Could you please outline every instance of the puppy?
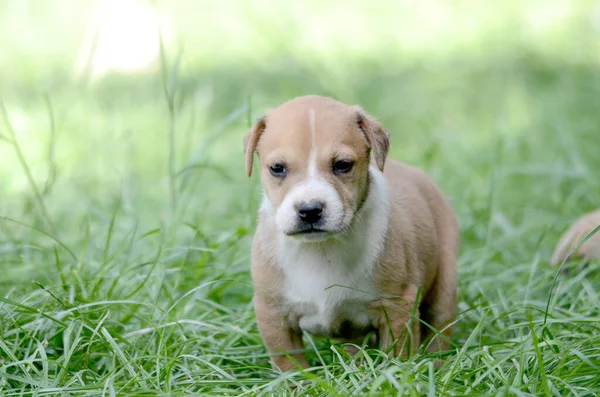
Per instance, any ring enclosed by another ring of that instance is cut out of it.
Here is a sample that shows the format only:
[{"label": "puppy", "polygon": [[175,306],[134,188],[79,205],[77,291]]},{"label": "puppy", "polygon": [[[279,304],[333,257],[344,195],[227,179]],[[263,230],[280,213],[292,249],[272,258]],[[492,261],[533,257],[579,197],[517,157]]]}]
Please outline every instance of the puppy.
[{"label": "puppy", "polygon": [[600,209],[581,217],[566,230],[559,240],[550,261],[553,266],[559,265],[565,260],[582,259],[587,260],[596,259],[600,260],[600,232],[594,234],[573,253],[570,257],[567,257],[573,248],[587,235],[600,225]]},{"label": "puppy", "polygon": [[265,113],[246,134],[244,142],[247,175],[251,176],[254,151],[258,154],[264,196],[252,245],[251,272],[255,290],[254,303],[260,335],[272,357],[272,367],[284,371],[297,367],[293,361],[306,368],[308,364],[303,354],[296,352],[303,349],[302,332],[360,344],[368,334],[375,335],[380,347],[395,356],[408,357],[410,351],[415,352],[421,343],[438,336],[429,346],[430,350],[447,348],[457,310],[456,281],[456,260],[459,243],[457,223],[452,208],[431,180],[421,170],[386,159],[389,147],[389,134],[379,123],[357,106],[349,106],[329,98],[304,95]]}]

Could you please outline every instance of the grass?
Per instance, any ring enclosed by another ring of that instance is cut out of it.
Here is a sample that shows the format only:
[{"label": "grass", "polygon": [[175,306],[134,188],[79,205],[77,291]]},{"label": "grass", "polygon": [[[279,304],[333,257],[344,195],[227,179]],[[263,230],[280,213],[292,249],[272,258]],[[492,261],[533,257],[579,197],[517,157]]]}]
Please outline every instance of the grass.
[{"label": "grass", "polygon": [[[271,0],[251,3],[209,2],[200,6],[185,2],[159,3],[177,21],[178,39],[165,47],[157,71],[130,76],[110,76],[95,83],[72,77],[72,62],[89,10],[89,3],[7,1],[0,4],[0,97],[2,101],[0,136],[0,396],[284,395],[337,396],[357,395],[407,395],[594,396],[600,393],[600,276],[597,263],[585,268],[575,263],[564,276],[547,264],[555,241],[571,221],[600,203],[598,95],[600,91],[599,38],[593,2],[505,2],[494,6],[474,1],[433,3],[435,13],[397,2],[299,2],[278,9]],[[392,136],[391,157],[424,168],[452,200],[460,221],[462,247],[459,262],[459,316],[451,350],[437,369],[431,357],[422,354],[405,361],[388,361],[376,350],[362,351],[357,358],[348,357],[337,343],[307,339],[308,358],[317,367],[282,377],[272,371],[255,323],[248,263],[249,246],[260,192],[257,179],[245,179],[240,137],[263,110],[293,96],[314,92],[361,105],[388,127]]]}]

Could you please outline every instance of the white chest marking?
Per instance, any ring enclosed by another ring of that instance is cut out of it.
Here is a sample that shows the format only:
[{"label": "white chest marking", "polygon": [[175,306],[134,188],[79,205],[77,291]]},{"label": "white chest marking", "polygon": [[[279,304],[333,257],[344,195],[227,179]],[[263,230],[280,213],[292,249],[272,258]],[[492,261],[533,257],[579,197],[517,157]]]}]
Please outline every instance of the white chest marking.
[{"label": "white chest marking", "polygon": [[284,294],[290,312],[299,319],[299,328],[315,334],[329,334],[329,330],[337,319],[350,317],[356,323],[366,326],[371,321],[364,307],[367,302],[373,299],[374,292],[371,287],[369,280],[369,270],[357,251],[349,247],[337,246],[333,249],[324,247],[318,247],[288,251],[281,258],[285,271]]}]

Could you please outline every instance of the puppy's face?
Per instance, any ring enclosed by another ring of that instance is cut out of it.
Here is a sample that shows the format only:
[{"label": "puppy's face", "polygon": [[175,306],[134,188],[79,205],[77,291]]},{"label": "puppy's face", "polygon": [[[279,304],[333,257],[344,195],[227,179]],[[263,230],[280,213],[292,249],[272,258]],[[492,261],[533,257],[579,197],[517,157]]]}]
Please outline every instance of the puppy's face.
[{"label": "puppy's face", "polygon": [[253,152],[257,151],[260,161],[261,180],[268,205],[272,210],[278,230],[286,236],[307,241],[322,241],[345,231],[350,227],[355,214],[366,197],[371,150],[375,153],[376,163],[382,170],[389,144],[387,132],[376,122],[357,107],[348,106],[328,98],[311,96],[297,98],[269,112],[250,130],[245,139],[247,174],[251,173]]}]

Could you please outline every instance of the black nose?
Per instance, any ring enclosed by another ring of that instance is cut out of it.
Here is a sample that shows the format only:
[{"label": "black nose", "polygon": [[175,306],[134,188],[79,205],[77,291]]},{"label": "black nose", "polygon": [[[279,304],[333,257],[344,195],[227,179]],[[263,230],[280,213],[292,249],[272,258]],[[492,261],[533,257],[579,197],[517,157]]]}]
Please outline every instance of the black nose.
[{"label": "black nose", "polygon": [[301,203],[298,207],[298,217],[305,222],[313,224],[320,220],[322,216],[323,208],[323,203],[316,200],[312,200],[307,203]]}]

